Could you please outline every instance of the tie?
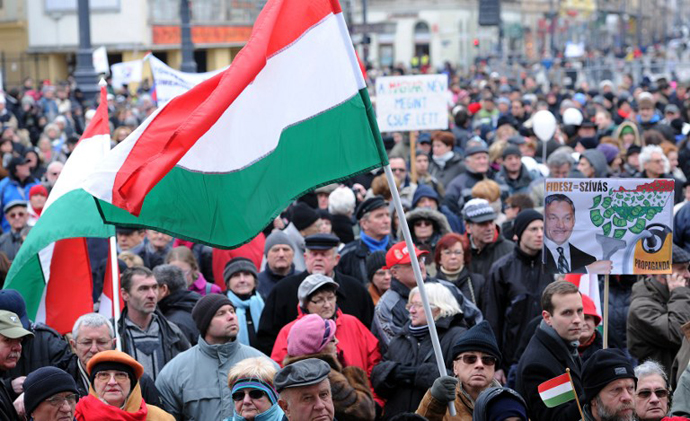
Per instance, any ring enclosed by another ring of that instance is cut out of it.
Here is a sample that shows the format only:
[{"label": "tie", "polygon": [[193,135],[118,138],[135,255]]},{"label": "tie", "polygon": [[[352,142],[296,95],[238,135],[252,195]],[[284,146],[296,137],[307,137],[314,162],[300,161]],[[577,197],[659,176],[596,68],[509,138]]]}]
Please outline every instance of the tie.
[{"label": "tie", "polygon": [[565,257],[563,253],[563,248],[561,247],[557,247],[557,250],[559,254],[558,261],[558,272],[564,274],[565,274],[569,273],[569,269],[568,264]]}]

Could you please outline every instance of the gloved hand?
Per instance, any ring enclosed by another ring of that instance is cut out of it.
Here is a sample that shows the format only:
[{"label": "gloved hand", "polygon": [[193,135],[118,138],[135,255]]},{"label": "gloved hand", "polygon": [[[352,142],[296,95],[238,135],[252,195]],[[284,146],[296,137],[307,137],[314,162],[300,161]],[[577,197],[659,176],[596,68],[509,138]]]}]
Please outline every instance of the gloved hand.
[{"label": "gloved hand", "polygon": [[391,373],[393,381],[398,383],[411,384],[414,380],[416,373],[416,369],[411,366],[397,365],[395,369]]},{"label": "gloved hand", "polygon": [[455,400],[455,393],[456,387],[458,383],[458,379],[454,377],[448,376],[441,376],[435,380],[430,390],[431,395],[437,400],[445,404]]}]

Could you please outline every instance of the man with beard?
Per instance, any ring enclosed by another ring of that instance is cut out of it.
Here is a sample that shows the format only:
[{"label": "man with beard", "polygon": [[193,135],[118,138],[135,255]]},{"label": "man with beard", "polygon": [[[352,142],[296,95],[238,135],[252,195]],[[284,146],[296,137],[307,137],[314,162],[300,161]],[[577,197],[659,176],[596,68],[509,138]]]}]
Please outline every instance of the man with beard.
[{"label": "man with beard", "polygon": [[635,409],[634,398],[637,379],[632,366],[622,351],[615,349],[605,349],[595,352],[589,360],[583,366],[583,379],[585,394],[583,410],[585,421],[633,421],[635,417]]},{"label": "man with beard", "polygon": [[637,417],[640,421],[659,421],[667,415],[669,411],[669,386],[664,368],[659,364],[653,360],[649,360],[635,368],[635,374],[638,380],[634,398],[635,404],[635,410]]}]

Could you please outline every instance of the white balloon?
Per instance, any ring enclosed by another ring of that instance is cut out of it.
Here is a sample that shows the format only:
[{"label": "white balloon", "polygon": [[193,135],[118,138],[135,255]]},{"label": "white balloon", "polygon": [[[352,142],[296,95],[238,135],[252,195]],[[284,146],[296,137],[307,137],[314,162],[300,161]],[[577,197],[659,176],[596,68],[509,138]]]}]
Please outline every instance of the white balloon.
[{"label": "white balloon", "polygon": [[547,110],[541,110],[536,113],[533,117],[533,130],[537,137],[544,142],[548,141],[552,139],[556,131],[557,126],[557,122],[555,118],[551,112]]},{"label": "white balloon", "polygon": [[583,121],[583,115],[578,109],[574,108],[569,108],[564,111],[563,116],[563,124],[569,125],[580,126]]}]

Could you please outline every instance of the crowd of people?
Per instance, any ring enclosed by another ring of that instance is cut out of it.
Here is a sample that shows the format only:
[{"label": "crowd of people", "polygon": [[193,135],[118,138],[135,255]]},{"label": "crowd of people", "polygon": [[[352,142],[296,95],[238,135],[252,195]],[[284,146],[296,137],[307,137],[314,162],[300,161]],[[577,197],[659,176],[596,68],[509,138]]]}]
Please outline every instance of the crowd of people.
[{"label": "crowd of people", "polygon": [[[0,292],[0,420],[341,420],[563,420],[632,421],[690,417],[690,156],[690,87],[676,80],[623,77],[619,86],[607,80],[596,86],[538,85],[530,75],[519,82],[479,67],[469,77],[445,68],[450,84],[449,130],[417,133],[384,133],[383,139],[415,247],[407,249],[387,181],[379,168],[335,184],[322,186],[296,200],[250,242],[232,250],[220,250],[143,228],[116,228],[122,301],[126,304],[117,323],[97,312],[109,257],[107,240],[88,239],[96,312],[82,315],[67,336],[28,318],[24,297],[9,288]],[[553,244],[561,234],[544,229],[545,215],[568,214],[572,206],[564,197],[545,197],[544,179],[549,178],[642,178],[675,179],[672,275],[611,275],[606,345],[601,330],[603,303],[582,293],[565,273],[586,273],[598,265],[571,248],[566,260]],[[2,234],[0,238],[0,281],[5,275],[32,226],[38,221],[49,193],[95,110],[72,84],[27,81],[0,96]],[[135,92],[109,87],[108,101],[113,146],[122,141],[156,108],[146,83]],[[535,112],[549,110],[559,123],[553,137],[543,142],[535,134]],[[540,386],[568,372],[574,399],[556,399]],[[418,260],[431,312],[428,320],[412,265]],[[440,374],[430,331],[431,324],[437,332],[445,372]]]}]

